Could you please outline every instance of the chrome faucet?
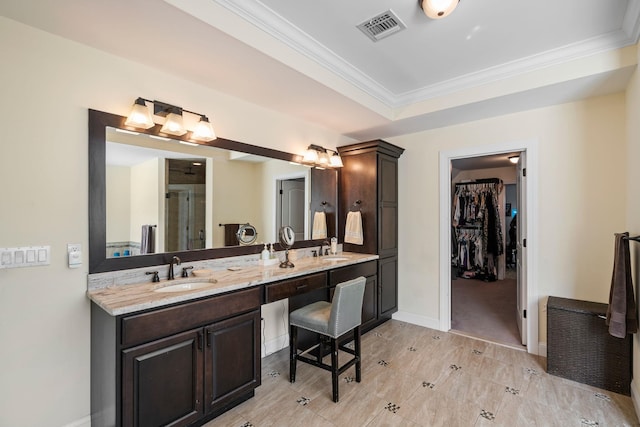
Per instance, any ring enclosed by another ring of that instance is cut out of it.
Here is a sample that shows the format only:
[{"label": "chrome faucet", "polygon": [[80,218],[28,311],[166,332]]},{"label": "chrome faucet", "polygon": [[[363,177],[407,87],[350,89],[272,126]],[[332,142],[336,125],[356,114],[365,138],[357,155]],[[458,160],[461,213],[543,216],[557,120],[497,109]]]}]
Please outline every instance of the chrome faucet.
[{"label": "chrome faucet", "polygon": [[180,265],[181,261],[179,257],[177,256],[173,256],[170,263],[169,268],[168,276],[168,280],[172,280],[175,278],[174,273],[174,264],[176,265]]},{"label": "chrome faucet", "polygon": [[324,250],[327,251],[328,251],[330,244],[328,241],[323,241],[320,246],[318,254],[318,256],[322,256],[327,254],[325,253],[323,253],[323,246],[325,245],[328,247]]}]

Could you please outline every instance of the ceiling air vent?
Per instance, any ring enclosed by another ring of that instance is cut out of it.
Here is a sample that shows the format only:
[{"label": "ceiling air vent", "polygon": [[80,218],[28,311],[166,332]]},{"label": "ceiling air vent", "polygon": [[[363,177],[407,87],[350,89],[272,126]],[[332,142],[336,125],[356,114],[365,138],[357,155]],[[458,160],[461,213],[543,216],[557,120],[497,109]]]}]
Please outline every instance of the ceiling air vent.
[{"label": "ceiling air vent", "polygon": [[365,35],[375,42],[398,32],[406,28],[406,25],[390,10],[389,10],[371,18],[357,26]]}]

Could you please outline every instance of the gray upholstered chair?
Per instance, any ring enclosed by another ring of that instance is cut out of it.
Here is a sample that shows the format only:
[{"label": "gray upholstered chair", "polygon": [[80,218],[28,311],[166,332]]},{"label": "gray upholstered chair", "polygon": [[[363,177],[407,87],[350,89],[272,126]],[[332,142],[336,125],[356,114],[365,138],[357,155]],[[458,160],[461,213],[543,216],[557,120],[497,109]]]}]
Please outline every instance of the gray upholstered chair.
[{"label": "gray upholstered chair", "polygon": [[[332,372],[332,383],[333,401],[338,403],[338,376],[355,364],[356,368],[356,381],[361,382],[360,330],[362,306],[366,280],[363,276],[352,280],[338,284],[336,287],[332,302],[320,301],[305,306],[290,313],[290,383],[295,382],[296,370],[296,364],[298,360]],[[320,344],[299,353],[297,347],[297,328],[302,328],[320,334]],[[339,343],[339,338],[350,332],[353,332],[354,350]],[[325,341],[330,341],[331,366],[322,362]],[[355,356],[341,367],[338,362],[338,349]],[[306,356],[306,353],[319,346],[315,360]]]}]

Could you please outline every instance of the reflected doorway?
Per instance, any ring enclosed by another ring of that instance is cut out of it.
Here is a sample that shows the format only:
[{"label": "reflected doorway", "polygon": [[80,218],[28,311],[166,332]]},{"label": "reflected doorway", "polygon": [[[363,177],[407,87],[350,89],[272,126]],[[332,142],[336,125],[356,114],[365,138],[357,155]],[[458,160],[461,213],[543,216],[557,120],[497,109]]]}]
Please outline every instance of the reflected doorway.
[{"label": "reflected doorway", "polygon": [[296,241],[304,240],[305,230],[305,186],[306,188],[305,178],[293,178],[289,179],[280,179],[276,181],[276,230],[278,230],[283,226],[290,226],[294,231]]},{"label": "reflected doorway", "polygon": [[205,222],[206,204],[206,161],[202,159],[166,159],[165,224],[165,251],[171,252],[206,248]]}]

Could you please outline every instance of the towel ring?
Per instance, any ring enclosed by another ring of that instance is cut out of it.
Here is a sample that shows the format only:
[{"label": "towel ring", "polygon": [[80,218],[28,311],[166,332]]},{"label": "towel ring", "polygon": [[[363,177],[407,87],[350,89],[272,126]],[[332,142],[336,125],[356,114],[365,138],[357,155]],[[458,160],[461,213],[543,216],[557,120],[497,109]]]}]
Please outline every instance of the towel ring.
[{"label": "towel ring", "polygon": [[360,210],[361,200],[358,199],[353,203],[351,207],[351,211]]}]

